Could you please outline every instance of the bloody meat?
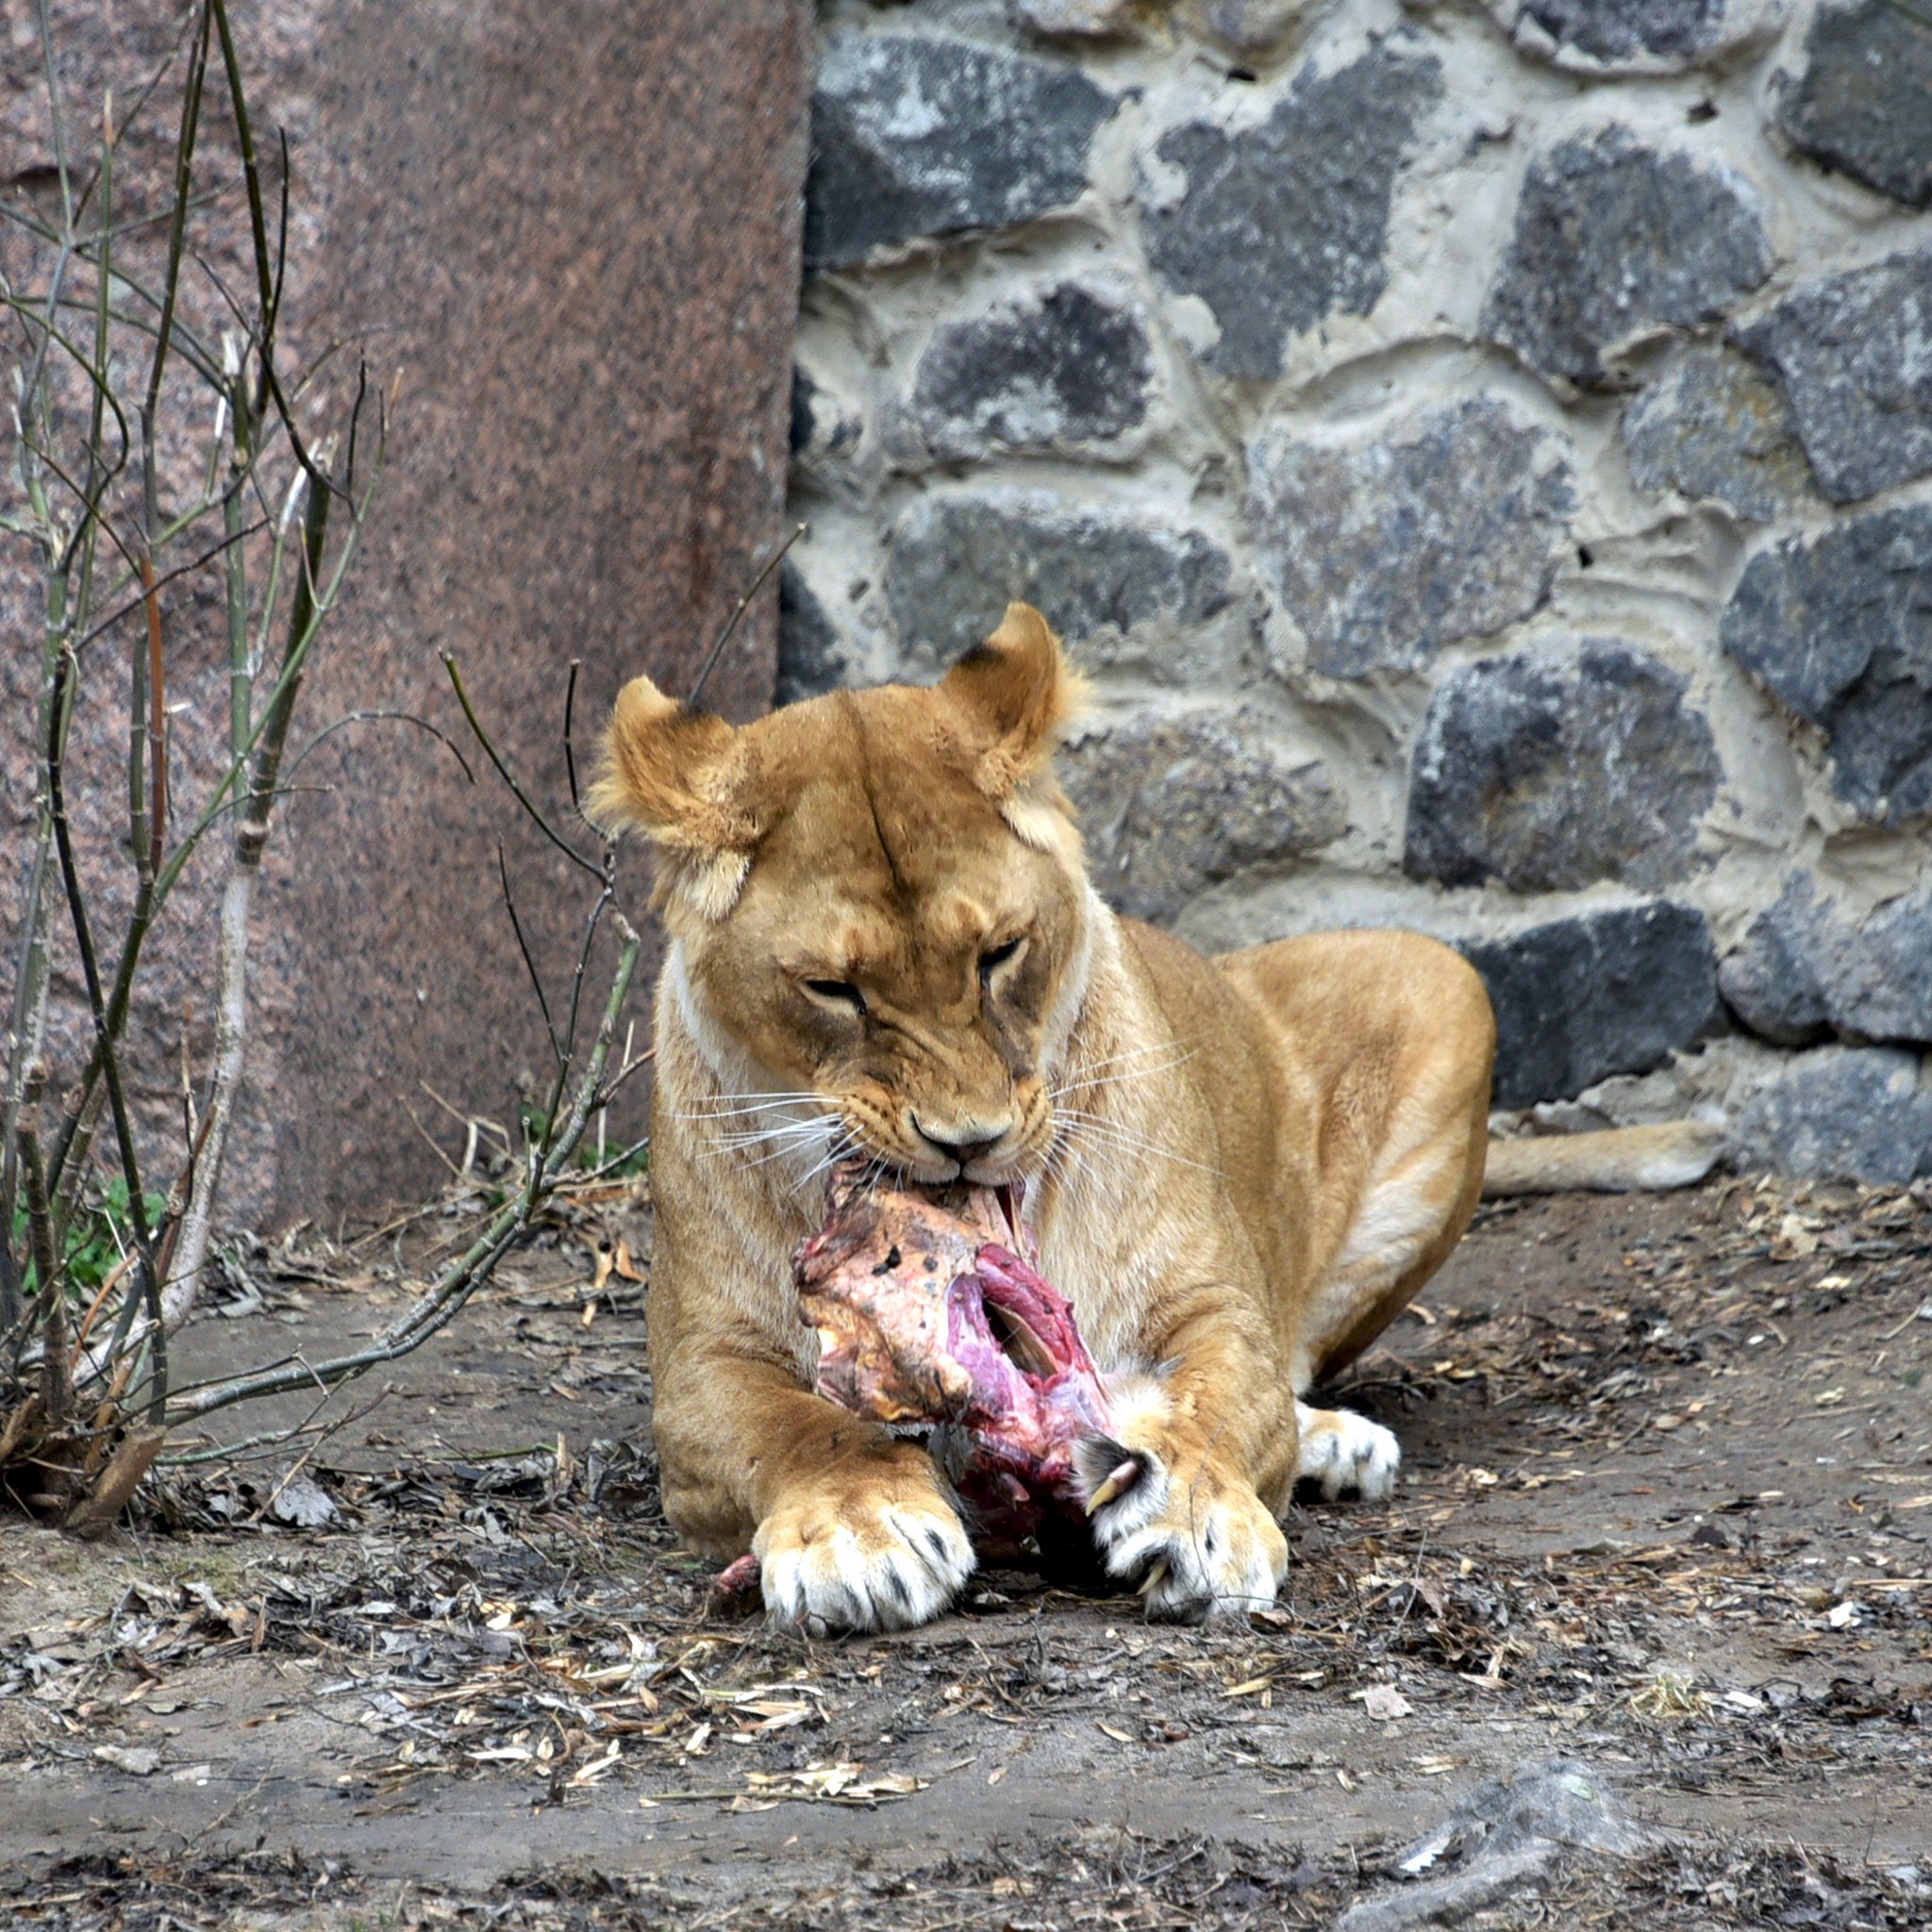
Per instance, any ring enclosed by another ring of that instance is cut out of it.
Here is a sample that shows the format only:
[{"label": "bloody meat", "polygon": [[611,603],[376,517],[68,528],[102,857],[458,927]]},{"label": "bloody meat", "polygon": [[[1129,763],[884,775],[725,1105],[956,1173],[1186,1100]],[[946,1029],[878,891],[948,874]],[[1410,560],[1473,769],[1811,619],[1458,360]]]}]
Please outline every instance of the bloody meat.
[{"label": "bloody meat", "polygon": [[1112,1436],[1108,1392],[1074,1324],[1071,1306],[1037,1272],[1038,1248],[1021,1215],[1020,1190],[962,1184],[938,1189],[872,1180],[866,1164],[848,1161],[834,1172],[827,1224],[800,1246],[795,1264],[802,1319],[818,1331],[818,1392],[861,1416],[936,1433],[935,1452],[971,1508],[981,1546],[1021,1543],[1038,1531],[1043,1512],[1084,1514],[1074,1481],[1074,1448],[1083,1439]]}]

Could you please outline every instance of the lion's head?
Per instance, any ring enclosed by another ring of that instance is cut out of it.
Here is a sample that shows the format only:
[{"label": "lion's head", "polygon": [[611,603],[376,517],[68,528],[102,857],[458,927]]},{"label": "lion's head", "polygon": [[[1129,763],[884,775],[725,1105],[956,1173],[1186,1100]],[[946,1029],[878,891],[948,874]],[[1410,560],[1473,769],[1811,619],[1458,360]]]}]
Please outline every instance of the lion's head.
[{"label": "lion's head", "polygon": [[1014,604],[996,633],[928,690],[894,686],[808,699],[741,728],[684,708],[640,677],[620,693],[592,808],[605,821],[641,825],[658,855],[658,897],[671,941],[664,985],[725,1091],[718,1124],[815,1153],[861,1152],[924,1182],[1008,1180],[1043,1159],[1053,1128],[1048,1076],[1084,991],[1091,918],[1077,833],[1049,764],[1057,734],[1077,703],[1078,680],[1039,612]]}]

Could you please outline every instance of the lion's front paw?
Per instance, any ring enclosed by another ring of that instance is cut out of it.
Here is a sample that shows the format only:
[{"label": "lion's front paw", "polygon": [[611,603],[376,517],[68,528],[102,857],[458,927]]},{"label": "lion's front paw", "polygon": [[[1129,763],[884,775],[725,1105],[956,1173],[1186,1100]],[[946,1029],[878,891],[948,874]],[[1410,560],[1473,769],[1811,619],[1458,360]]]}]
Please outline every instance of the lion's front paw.
[{"label": "lion's front paw", "polygon": [[1076,1471],[1101,1557],[1112,1576],[1137,1579],[1150,1619],[1195,1623],[1210,1616],[1241,1616],[1272,1604],[1286,1574],[1288,1556],[1285,1535],[1249,1483],[1203,1457],[1189,1471],[1174,1450],[1095,1436],[1085,1441],[1076,1453]]},{"label": "lion's front paw", "polygon": [[753,1541],[767,1611],[776,1623],[818,1638],[836,1630],[861,1631],[910,1628],[930,1620],[945,1608],[974,1567],[974,1555],[964,1527],[928,1467],[874,1474],[781,1501],[759,1525]]}]

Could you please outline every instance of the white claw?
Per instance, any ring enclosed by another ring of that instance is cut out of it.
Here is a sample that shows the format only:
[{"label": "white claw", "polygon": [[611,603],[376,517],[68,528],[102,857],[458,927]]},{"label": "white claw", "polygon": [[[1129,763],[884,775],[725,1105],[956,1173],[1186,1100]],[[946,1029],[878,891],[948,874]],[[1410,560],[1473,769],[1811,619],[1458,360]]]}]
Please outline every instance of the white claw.
[{"label": "white claw", "polygon": [[952,1509],[936,1500],[929,1507],[902,1502],[861,1511],[805,1541],[782,1511],[761,1526],[753,1545],[759,1559],[762,1593],[772,1622],[816,1638],[840,1630],[888,1630],[916,1627],[942,1612],[974,1568],[975,1557],[963,1526]]},{"label": "white claw", "polygon": [[1091,1517],[1130,1489],[1142,1474],[1142,1466],[1138,1458],[1129,1457],[1117,1465],[1096,1488],[1086,1503],[1086,1513]]}]

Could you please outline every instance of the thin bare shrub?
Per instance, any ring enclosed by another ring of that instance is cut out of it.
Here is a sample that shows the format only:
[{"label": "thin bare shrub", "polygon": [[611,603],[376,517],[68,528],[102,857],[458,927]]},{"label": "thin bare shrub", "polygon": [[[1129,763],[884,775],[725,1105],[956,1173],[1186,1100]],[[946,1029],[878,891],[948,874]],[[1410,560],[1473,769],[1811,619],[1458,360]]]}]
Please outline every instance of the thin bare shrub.
[{"label": "thin bare shrub", "polygon": [[[447,1323],[571,1174],[579,1143],[629,1068],[609,1064],[640,940],[613,905],[609,848],[589,857],[545,824],[586,870],[595,896],[566,1008],[549,1026],[555,1075],[502,1204],[399,1321],[364,1349],[333,1361],[287,1360],[193,1388],[171,1372],[170,1341],[195,1311],[215,1263],[222,1185],[250,1031],[249,951],[263,856],[306,749],[293,735],[306,686],[369,519],[389,436],[390,403],[336,344],[307,366],[291,366],[281,339],[288,156],[260,151],[225,0],[195,0],[174,47],[130,105],[63,101],[45,0],[39,20],[55,168],[49,194],[7,208],[28,268],[0,285],[16,348],[0,536],[25,548],[42,593],[36,656],[35,806],[5,1018],[0,1130],[0,1497],[83,1531],[113,1521],[175,1426],[240,1403],[306,1386],[320,1393],[414,1347]],[[129,1105],[130,1023],[163,909],[206,898],[218,909],[187,924],[214,1022],[202,1066],[183,1066],[177,1130],[158,1138]],[[192,761],[170,756],[170,689],[181,660],[171,596],[213,588],[225,635],[225,728],[221,755],[198,790],[175,781]],[[125,709],[124,848],[80,836],[71,751],[75,716]],[[123,206],[115,166],[132,131],[172,112],[173,175],[158,205]],[[86,999],[82,1063],[70,1080],[49,1074],[56,958],[72,963]],[[608,918],[620,932],[616,972],[594,1024],[581,1011],[591,940]],[[245,272],[230,287],[202,244],[223,218],[245,227]],[[525,808],[536,810],[491,745],[451,663],[452,682],[482,746]],[[208,286],[219,295],[219,327],[207,325]],[[206,157],[233,155],[227,179]]]}]

